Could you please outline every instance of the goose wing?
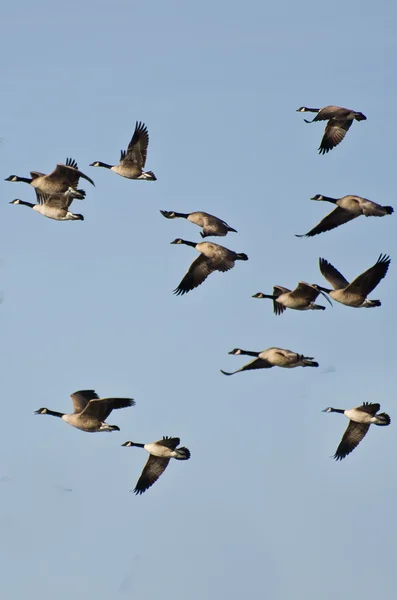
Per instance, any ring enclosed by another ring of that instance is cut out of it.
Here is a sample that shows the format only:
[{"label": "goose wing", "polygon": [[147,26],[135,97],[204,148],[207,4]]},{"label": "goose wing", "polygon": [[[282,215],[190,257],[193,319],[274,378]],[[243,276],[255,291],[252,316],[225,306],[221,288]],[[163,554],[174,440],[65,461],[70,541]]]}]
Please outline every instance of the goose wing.
[{"label": "goose wing", "polygon": [[81,390],[77,391],[70,395],[73,405],[74,409],[74,413],[80,413],[85,407],[90,400],[95,399],[99,399],[99,397],[94,390]]},{"label": "goose wing", "polygon": [[350,284],[337,269],[326,260],[320,257],[319,261],[319,265],[321,273],[334,288],[336,290],[345,288]]},{"label": "goose wing", "polygon": [[[273,301],[273,310],[275,315],[281,315],[286,309],[286,307],[275,299]],[[273,296],[280,296],[280,295],[285,293],[289,293],[291,290],[282,286],[275,285],[274,287],[273,285]]]},{"label": "goose wing", "polygon": [[367,403],[365,402],[360,406],[355,409],[368,414],[372,415],[370,416],[375,416],[376,414],[380,409],[380,404],[378,403]]},{"label": "goose wing", "polygon": [[119,409],[129,407],[135,405],[135,400],[128,398],[107,398],[101,399],[95,398],[90,400],[80,414],[85,416],[95,418],[101,421],[105,421],[110,414],[114,409]]},{"label": "goose wing", "polygon": [[206,257],[204,254],[200,254],[200,256],[194,260],[186,274],[178,286],[174,291],[175,295],[182,295],[201,285],[211,273],[217,270],[225,272],[234,267],[234,261],[224,258],[220,259]]},{"label": "goose wing", "polygon": [[365,436],[368,431],[370,424],[366,424],[350,421],[350,422],[346,430],[338,447],[336,452],[333,457],[337,460],[342,460],[349,454],[353,451]]},{"label": "goose wing", "polygon": [[324,134],[319,149],[318,149],[320,154],[324,154],[327,153],[335,147],[342,142],[347,132],[352,124],[352,120],[338,119],[332,119],[327,122]]},{"label": "goose wing", "polygon": [[375,265],[360,275],[350,283],[346,291],[359,292],[365,294],[366,296],[376,288],[379,283],[385,276],[388,270],[391,260],[387,255],[380,255]]},{"label": "goose wing", "polygon": [[48,180],[63,181],[67,181],[71,187],[76,189],[78,185],[79,179],[82,178],[88,181],[94,186],[93,180],[79,170],[77,163],[74,159],[67,158],[66,164],[57,164],[57,165],[53,172],[46,176]]},{"label": "goose wing", "polygon": [[313,228],[307,233],[302,235],[298,235],[295,237],[312,237],[319,234],[333,229],[358,217],[359,215],[350,212],[342,208],[337,207],[325,217]]},{"label": "goose wing", "polygon": [[146,162],[148,143],[149,145],[149,136],[147,128],[144,123],[136,122],[135,130],[127,149],[127,151],[121,151],[120,163],[124,163],[132,162],[140,169],[144,168]]},{"label": "goose wing", "polygon": [[291,295],[297,297],[305,299],[308,301],[313,302],[318,296],[320,292],[316,288],[309,284],[305,282],[300,281],[297,287],[292,291]]},{"label": "goose wing", "polygon": [[331,120],[329,119],[341,118],[345,117],[352,112],[348,109],[347,109],[333,105],[328,105],[330,106],[323,107],[318,113],[314,119],[316,121]]},{"label": "goose wing", "polygon": [[155,443],[159,445],[172,449],[170,450],[175,450],[180,443],[180,438],[172,438],[168,436],[163,436],[163,438]]},{"label": "goose wing", "polygon": [[255,358],[255,359],[251,361],[239,369],[233,372],[226,372],[222,370],[221,371],[224,375],[228,375],[229,376],[234,374],[240,372],[248,370],[253,370],[267,368],[271,368],[274,366],[266,360],[259,358]]},{"label": "goose wing", "polygon": [[134,493],[138,495],[142,494],[155,483],[162,474],[167,467],[170,460],[170,458],[158,457],[150,455],[148,460],[143,470],[134,490]]},{"label": "goose wing", "polygon": [[56,194],[45,193],[35,187],[36,196],[38,204],[45,205],[55,208],[58,208],[64,210],[68,210],[73,201],[73,195],[66,193],[54,193]]}]

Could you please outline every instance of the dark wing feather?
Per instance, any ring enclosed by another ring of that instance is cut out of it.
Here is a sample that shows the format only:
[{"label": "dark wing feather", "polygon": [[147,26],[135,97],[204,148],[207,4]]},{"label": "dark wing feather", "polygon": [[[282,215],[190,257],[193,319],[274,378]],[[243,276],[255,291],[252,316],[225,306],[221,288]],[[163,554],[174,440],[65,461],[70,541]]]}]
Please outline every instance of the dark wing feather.
[{"label": "dark wing feather", "polygon": [[133,399],[125,398],[105,398],[103,399],[93,399],[88,402],[86,406],[81,413],[82,415],[95,418],[101,421],[105,421],[106,419],[114,409],[119,409],[129,407],[135,405],[135,401]]},{"label": "dark wing feather", "polygon": [[353,451],[365,436],[368,431],[370,424],[366,424],[350,421],[350,422],[345,432],[334,456],[335,460],[342,460],[349,454]]},{"label": "dark wing feather", "polygon": [[163,439],[160,440],[155,443],[159,445],[169,448],[173,450],[180,444],[180,438],[172,438],[167,436],[163,436]]},{"label": "dark wing feather", "polygon": [[125,162],[132,161],[138,168],[143,169],[146,162],[148,143],[149,145],[149,136],[147,128],[144,123],[136,122],[135,130],[126,152],[122,152],[120,162]]},{"label": "dark wing feather", "polygon": [[[92,179],[87,176],[79,170],[76,167],[62,164],[57,164],[57,165],[53,172],[48,175],[46,179],[53,179],[57,180],[62,179],[66,182],[72,187],[76,189],[78,185],[80,177],[81,178],[85,179],[93,185],[95,185]],[[71,161],[77,165],[73,159],[67,159]]]},{"label": "dark wing feather", "polygon": [[363,405],[356,408],[360,411],[369,414],[373,417],[380,409],[380,404],[378,403],[363,403]]},{"label": "dark wing feather", "polygon": [[326,260],[320,257],[319,261],[319,265],[321,273],[334,288],[335,289],[343,289],[347,287],[349,283],[337,269]]},{"label": "dark wing feather", "polygon": [[73,201],[73,195],[67,195],[64,193],[55,193],[51,194],[49,193],[45,193],[35,187],[36,196],[38,204],[45,205],[55,208],[58,208],[64,210],[68,210]]},{"label": "dark wing feather", "polygon": [[138,495],[143,493],[155,483],[162,474],[167,467],[170,460],[170,458],[158,457],[151,455],[150,456],[143,470],[134,490],[134,493]]},{"label": "dark wing feather", "polygon": [[338,207],[330,213],[324,218],[312,229],[307,233],[296,237],[312,237],[319,234],[333,229],[358,217],[359,215],[349,212],[342,208]]},{"label": "dark wing feather", "polygon": [[178,286],[173,292],[177,295],[182,295],[192,290],[202,284],[209,275],[215,270],[212,266],[211,260],[201,253],[200,256],[194,260],[185,276],[183,278]]},{"label": "dark wing feather", "polygon": [[341,143],[352,124],[352,120],[343,120],[333,119],[327,122],[324,134],[319,149],[318,149],[320,154],[324,154],[330,151],[336,146]]},{"label": "dark wing feather", "polygon": [[260,358],[255,358],[255,359],[251,361],[239,369],[233,372],[226,372],[222,370],[221,371],[223,374],[228,375],[232,375],[236,373],[248,370],[253,370],[267,368],[271,368],[274,366],[267,361]]},{"label": "dark wing feather", "polygon": [[384,255],[380,255],[376,264],[353,280],[348,287],[346,291],[361,292],[366,296],[371,293],[385,276],[388,270],[391,261],[390,257]]},{"label": "dark wing feather", "polygon": [[74,409],[74,413],[78,413],[82,411],[90,400],[95,399],[99,399],[99,397],[94,390],[80,390],[70,395],[73,405]]}]

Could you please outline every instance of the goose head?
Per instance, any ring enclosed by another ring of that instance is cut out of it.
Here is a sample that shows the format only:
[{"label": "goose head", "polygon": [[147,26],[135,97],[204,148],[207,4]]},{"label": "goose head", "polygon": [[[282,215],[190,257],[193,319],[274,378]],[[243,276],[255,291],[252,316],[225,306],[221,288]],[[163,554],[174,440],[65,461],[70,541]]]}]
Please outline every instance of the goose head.
[{"label": "goose head", "polygon": [[308,110],[308,108],[306,107],[301,107],[297,109],[296,112],[307,112]]},{"label": "goose head", "polygon": [[238,355],[242,353],[242,350],[240,348],[236,348],[234,349],[227,354],[235,355]]},{"label": "goose head", "polygon": [[265,295],[262,293],[257,293],[253,295],[252,298],[261,298],[259,299],[265,298]]},{"label": "goose head", "polygon": [[15,182],[19,181],[19,177],[15,175],[11,175],[4,180],[6,181],[11,181]]},{"label": "goose head", "polygon": [[183,244],[184,242],[185,241],[180,238],[176,238],[176,239],[169,243],[174,244]]},{"label": "goose head", "polygon": [[48,413],[48,409],[46,408],[41,408],[39,409],[35,411],[34,410],[34,414],[46,414]]},{"label": "goose head", "polygon": [[331,407],[328,407],[324,409],[323,408],[322,412],[329,413],[329,412],[333,412],[335,410]]},{"label": "goose head", "polygon": [[21,203],[21,200],[19,199],[13,199],[15,200],[8,202],[11,204],[16,204],[16,205]]},{"label": "goose head", "polygon": [[121,446],[126,447],[131,447],[137,445],[134,442],[130,441],[126,441],[126,442],[121,445]]},{"label": "goose head", "polygon": [[309,199],[314,200],[322,200],[324,199],[323,195],[319,194],[317,194]]}]

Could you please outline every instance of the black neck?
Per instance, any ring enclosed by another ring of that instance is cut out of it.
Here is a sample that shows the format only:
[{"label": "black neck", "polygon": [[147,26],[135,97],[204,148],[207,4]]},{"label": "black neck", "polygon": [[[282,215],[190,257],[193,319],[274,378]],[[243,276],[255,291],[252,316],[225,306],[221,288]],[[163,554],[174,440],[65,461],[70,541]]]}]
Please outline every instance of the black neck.
[{"label": "black neck", "polygon": [[318,286],[316,286],[318,290],[320,290],[329,294],[329,293],[333,291],[331,289],[322,287],[317,285]]},{"label": "black neck", "polygon": [[144,444],[140,443],[132,443],[132,445],[137,447],[144,448]]},{"label": "black neck", "polygon": [[258,352],[249,351],[241,350],[238,354],[251,356],[255,357],[258,357],[260,353]]},{"label": "black neck", "polygon": [[197,244],[194,242],[183,240],[180,241],[182,242],[179,242],[185,245],[191,246],[191,247],[195,248]]},{"label": "black neck", "polygon": [[18,204],[27,206],[32,208],[36,205],[22,200],[20,200]]},{"label": "black neck", "polygon": [[62,418],[62,417],[64,413],[62,413],[54,411],[47,409],[45,414],[56,417]]},{"label": "black neck", "polygon": [[183,218],[187,219],[189,215],[190,214],[182,213],[181,213],[173,211],[175,217],[182,218]]},{"label": "black neck", "polygon": [[339,409],[331,408],[331,412],[334,412],[344,414],[345,411],[343,409]]},{"label": "black neck", "polygon": [[34,180],[32,178],[18,177],[17,180],[19,182],[25,182],[29,184]]},{"label": "black neck", "polygon": [[330,202],[335,204],[337,201],[338,200],[330,197],[324,196],[322,194],[322,196],[321,200]]},{"label": "black neck", "polygon": [[109,169],[111,169],[113,165],[110,165],[106,163],[100,162],[99,162],[98,166],[103,167]]}]

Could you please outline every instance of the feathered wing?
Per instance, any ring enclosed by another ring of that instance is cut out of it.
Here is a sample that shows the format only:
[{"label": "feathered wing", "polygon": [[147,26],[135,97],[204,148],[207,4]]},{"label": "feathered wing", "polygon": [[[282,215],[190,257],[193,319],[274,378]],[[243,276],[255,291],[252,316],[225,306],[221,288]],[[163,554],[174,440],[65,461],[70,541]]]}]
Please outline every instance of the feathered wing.
[{"label": "feathered wing", "polygon": [[324,134],[319,149],[318,149],[320,154],[324,154],[328,152],[342,142],[347,132],[351,126],[353,120],[344,120],[332,119],[327,122]]},{"label": "feathered wing", "polygon": [[334,288],[335,289],[343,289],[347,287],[349,283],[337,269],[326,260],[320,257],[319,261],[319,265],[321,273]]},{"label": "feathered wing", "polygon": [[88,181],[94,186],[93,180],[83,173],[77,168],[77,162],[72,159],[67,159],[66,164],[57,164],[57,165],[53,172],[48,175],[46,179],[55,180],[63,179],[68,181],[70,186],[76,189],[78,185],[79,179],[82,178]]},{"label": "feathered wing", "polygon": [[386,275],[391,261],[389,256],[384,255],[380,255],[376,264],[353,280],[348,287],[346,291],[361,292],[366,296],[372,292]]},{"label": "feathered wing", "polygon": [[77,391],[70,395],[73,405],[74,409],[74,413],[80,413],[85,407],[90,400],[95,399],[99,399],[99,397],[94,390],[81,390]]},{"label": "feathered wing", "polygon": [[329,231],[360,216],[349,212],[342,208],[337,207],[330,213],[325,217],[313,228],[307,233],[302,235],[298,235],[297,237],[312,237],[321,233]]},{"label": "feathered wing", "polygon": [[158,457],[150,455],[148,460],[135,487],[134,492],[136,495],[142,494],[155,483],[165,470],[167,468],[170,458]]},{"label": "feathered wing", "polygon": [[44,204],[50,207],[56,208],[67,211],[71,205],[74,199],[73,194],[63,193],[45,193],[35,187],[36,196],[38,204],[44,205]]},{"label": "feathered wing", "polygon": [[375,416],[375,415],[380,409],[380,404],[378,403],[370,403],[364,402],[362,406],[357,407],[356,411],[357,410],[372,415],[370,416]]},{"label": "feathered wing", "polygon": [[135,130],[130,142],[126,151],[121,152],[120,162],[133,162],[141,171],[145,166],[149,141],[149,136],[147,128],[144,123],[136,122]]},{"label": "feathered wing", "polygon": [[[281,315],[286,309],[286,307],[280,303],[275,299],[273,301],[273,311],[275,315]],[[285,293],[289,293],[290,291],[289,289],[281,286],[277,285],[273,286],[273,296],[280,296],[280,295]]]},{"label": "feathered wing", "polygon": [[266,360],[264,360],[260,358],[255,358],[255,359],[251,361],[239,369],[233,372],[226,372],[222,370],[221,371],[224,375],[228,375],[229,376],[243,371],[261,369],[267,368],[271,368],[274,366]]},{"label": "feathered wing", "polygon": [[366,424],[350,421],[350,422],[344,434],[335,454],[333,458],[337,460],[342,460],[349,454],[353,451],[365,436],[368,431],[370,424]]},{"label": "feathered wing", "polygon": [[89,417],[95,418],[101,421],[105,421],[112,411],[112,410],[124,408],[129,407],[135,405],[135,400],[128,398],[105,398],[103,399],[93,399],[88,402],[86,406],[81,413],[83,415]]},{"label": "feathered wing", "polygon": [[172,450],[175,450],[180,443],[180,438],[173,438],[166,436],[162,436],[164,437],[160,440],[155,443],[159,445],[166,447]]},{"label": "feathered wing", "polygon": [[234,267],[234,261],[226,259],[218,260],[206,257],[204,254],[200,254],[200,256],[194,260],[186,274],[178,286],[173,292],[177,295],[182,295],[201,285],[211,273],[217,270],[223,272],[227,271]]}]

